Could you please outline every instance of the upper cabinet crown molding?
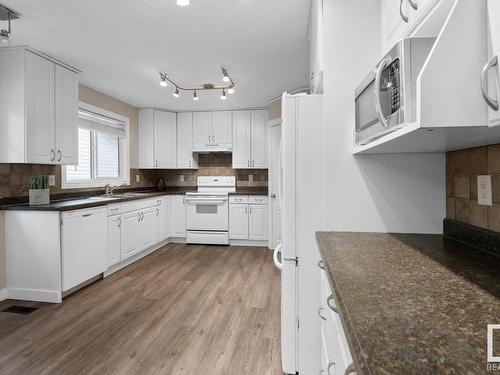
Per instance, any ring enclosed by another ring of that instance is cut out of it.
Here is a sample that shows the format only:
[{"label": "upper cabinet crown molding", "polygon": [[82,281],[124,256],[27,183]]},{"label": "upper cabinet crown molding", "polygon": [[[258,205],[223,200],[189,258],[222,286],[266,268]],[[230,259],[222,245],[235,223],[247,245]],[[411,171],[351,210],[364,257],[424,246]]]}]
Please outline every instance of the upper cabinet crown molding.
[{"label": "upper cabinet crown molding", "polygon": [[3,83],[0,92],[0,162],[9,163],[78,164],[77,136],[78,130],[78,74],[73,70],[69,70],[61,63],[56,63],[25,48],[1,48],[0,53],[0,59],[2,67],[0,71],[0,79]]}]

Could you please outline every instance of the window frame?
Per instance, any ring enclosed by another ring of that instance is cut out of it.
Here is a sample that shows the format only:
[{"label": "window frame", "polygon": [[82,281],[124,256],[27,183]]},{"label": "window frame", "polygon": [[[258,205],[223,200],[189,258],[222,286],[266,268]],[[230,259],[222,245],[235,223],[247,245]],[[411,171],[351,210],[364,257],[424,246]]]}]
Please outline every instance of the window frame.
[{"label": "window frame", "polygon": [[91,153],[91,166],[92,170],[95,170],[95,178],[83,181],[67,181],[66,166],[62,166],[61,177],[61,189],[78,189],[85,188],[102,187],[107,184],[114,186],[118,186],[123,184],[130,185],[130,163],[129,152],[130,144],[129,118],[80,101],[77,109],[85,110],[100,115],[121,121],[125,124],[125,138],[119,138],[119,161],[120,177],[116,178],[101,178],[97,177],[97,165],[94,165],[97,161],[96,136],[95,131],[92,131],[91,142],[92,146]]}]

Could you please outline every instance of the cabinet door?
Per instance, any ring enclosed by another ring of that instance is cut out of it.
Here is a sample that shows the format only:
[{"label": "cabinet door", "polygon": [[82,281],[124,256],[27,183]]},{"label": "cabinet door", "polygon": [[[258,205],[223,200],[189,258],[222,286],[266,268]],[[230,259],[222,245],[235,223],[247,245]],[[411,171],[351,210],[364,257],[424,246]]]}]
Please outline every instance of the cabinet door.
[{"label": "cabinet door", "polygon": [[184,196],[171,196],[171,212],[170,221],[171,225],[170,234],[171,237],[186,237],[186,218],[185,209]]},{"label": "cabinet door", "polygon": [[162,207],[162,215],[161,230],[162,236],[161,234],[162,239],[166,239],[170,237],[170,231],[169,233],[170,226],[171,204],[171,198],[168,196],[163,198]]},{"label": "cabinet door", "polygon": [[176,114],[171,112],[158,111],[154,110],[154,142],[155,164],[157,168],[177,168],[177,133]]},{"label": "cabinet door", "polygon": [[267,240],[267,227],[268,213],[268,209],[267,205],[249,205],[249,239],[254,240]]},{"label": "cabinet door", "polygon": [[108,242],[107,240],[108,248],[108,268],[120,262],[121,254],[121,216],[108,217]]},{"label": "cabinet door", "polygon": [[26,52],[25,58],[26,70],[26,116],[27,138],[27,159],[28,163],[52,164],[56,159],[54,143],[55,136],[54,132],[55,114],[54,96],[55,90],[55,64],[30,52]]},{"label": "cabinet door", "polygon": [[256,111],[252,111],[251,134],[251,167],[254,168],[264,168],[264,169],[268,167],[267,156],[267,152],[268,146],[267,142],[268,126],[267,115],[267,111],[263,110]]},{"label": "cabinet door", "polygon": [[393,45],[405,35],[408,27],[408,23],[404,21],[400,13],[400,3],[401,5],[401,11],[405,16],[409,17],[409,4],[407,0],[396,0],[381,0],[381,43],[382,49],[381,54],[383,55],[391,49]]},{"label": "cabinet door", "polygon": [[212,127],[213,143],[219,144],[230,145],[232,144],[232,111],[217,111],[213,113],[213,122]]},{"label": "cabinet door", "polygon": [[142,217],[140,221],[140,236],[139,251],[146,249],[153,245],[157,242],[155,236],[156,232],[155,227],[156,221],[157,215],[156,217],[157,212],[155,207],[147,208],[148,209],[141,210]]},{"label": "cabinet door", "polygon": [[121,216],[121,231],[120,235],[121,241],[121,259],[122,261],[128,258],[138,252],[141,240],[141,226],[140,222],[141,218],[141,215],[139,211],[135,211],[122,215]]},{"label": "cabinet door", "polygon": [[[489,36],[489,49],[488,60],[496,56],[499,61],[500,59],[500,1],[496,0],[488,0],[488,17],[490,33]],[[500,60],[495,66],[489,70],[488,85],[489,95],[491,98],[500,102],[500,67],[499,69]],[[495,111],[489,107],[489,114],[490,126],[500,126],[500,109]]]},{"label": "cabinet door", "polygon": [[154,149],[154,113],[153,109],[146,108],[148,109],[139,109],[138,124],[138,162],[140,168],[154,168],[156,163],[155,164]]},{"label": "cabinet door", "polygon": [[248,204],[229,204],[229,239],[248,239],[249,231],[249,225]]},{"label": "cabinet door", "polygon": [[193,112],[187,112],[183,113],[177,113],[177,147],[178,151],[177,156],[177,168],[184,169],[195,169],[198,167],[197,156],[194,155],[192,151],[193,147]]},{"label": "cabinet door", "polygon": [[251,159],[250,154],[250,139],[251,117],[251,111],[235,111],[233,114],[233,145],[232,164],[233,168],[249,168]]},{"label": "cabinet door", "polygon": [[193,149],[200,146],[204,146],[212,143],[212,112],[193,112]]}]

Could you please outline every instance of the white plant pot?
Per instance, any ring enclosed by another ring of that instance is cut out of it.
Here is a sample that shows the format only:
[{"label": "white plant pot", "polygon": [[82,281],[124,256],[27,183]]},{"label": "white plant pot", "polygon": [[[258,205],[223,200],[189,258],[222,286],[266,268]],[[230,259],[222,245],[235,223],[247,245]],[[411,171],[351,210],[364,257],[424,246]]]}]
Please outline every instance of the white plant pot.
[{"label": "white plant pot", "polygon": [[42,205],[46,205],[50,203],[50,190],[48,189],[30,189],[29,192],[29,202],[30,206]]}]

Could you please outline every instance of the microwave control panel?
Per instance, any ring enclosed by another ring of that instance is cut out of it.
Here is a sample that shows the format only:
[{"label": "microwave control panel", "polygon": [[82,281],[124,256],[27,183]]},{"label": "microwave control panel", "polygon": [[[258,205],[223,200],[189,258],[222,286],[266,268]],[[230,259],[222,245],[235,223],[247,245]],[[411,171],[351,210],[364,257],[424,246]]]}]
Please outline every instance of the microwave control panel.
[{"label": "microwave control panel", "polygon": [[400,108],[400,60],[396,59],[389,65],[384,69],[383,75],[383,79],[385,90],[390,92],[391,110],[391,114],[397,112]]}]

